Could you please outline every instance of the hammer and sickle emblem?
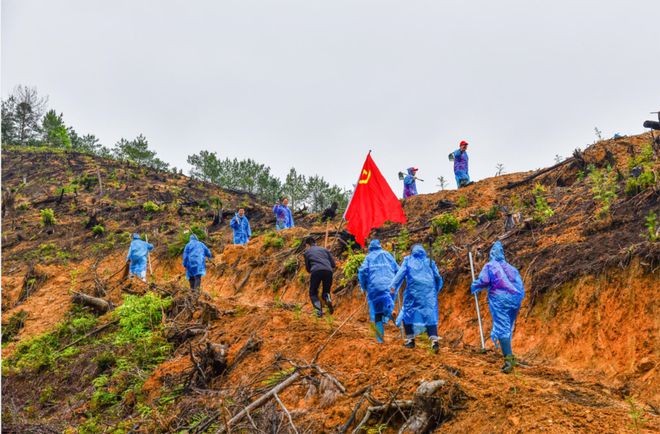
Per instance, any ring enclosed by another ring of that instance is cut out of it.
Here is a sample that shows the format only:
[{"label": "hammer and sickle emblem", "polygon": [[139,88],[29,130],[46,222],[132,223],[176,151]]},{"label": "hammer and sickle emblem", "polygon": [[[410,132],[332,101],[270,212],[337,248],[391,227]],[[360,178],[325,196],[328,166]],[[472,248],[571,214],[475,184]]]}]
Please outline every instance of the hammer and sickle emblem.
[{"label": "hammer and sickle emblem", "polygon": [[360,184],[367,184],[369,181],[371,176],[371,172],[369,169],[369,171],[365,169],[365,170],[362,171],[362,176],[366,176],[366,178],[363,178],[361,177],[358,182]]}]

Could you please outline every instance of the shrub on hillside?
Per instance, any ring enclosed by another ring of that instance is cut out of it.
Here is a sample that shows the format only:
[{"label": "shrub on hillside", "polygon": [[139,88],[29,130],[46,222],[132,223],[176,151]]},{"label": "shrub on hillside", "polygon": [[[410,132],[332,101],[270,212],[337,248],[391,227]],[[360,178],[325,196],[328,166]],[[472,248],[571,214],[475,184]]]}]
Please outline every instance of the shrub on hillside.
[{"label": "shrub on hillside", "polygon": [[431,226],[436,233],[442,234],[453,233],[457,231],[459,226],[459,222],[457,218],[451,213],[444,213],[437,216],[432,219]]},{"label": "shrub on hillside", "polygon": [[47,208],[46,209],[42,209],[40,212],[40,216],[41,222],[43,226],[49,226],[54,225],[56,221],[55,216],[53,209]]},{"label": "shrub on hillside", "polygon": [[94,236],[100,236],[104,235],[105,231],[105,229],[103,225],[97,224],[92,228],[92,232]]}]

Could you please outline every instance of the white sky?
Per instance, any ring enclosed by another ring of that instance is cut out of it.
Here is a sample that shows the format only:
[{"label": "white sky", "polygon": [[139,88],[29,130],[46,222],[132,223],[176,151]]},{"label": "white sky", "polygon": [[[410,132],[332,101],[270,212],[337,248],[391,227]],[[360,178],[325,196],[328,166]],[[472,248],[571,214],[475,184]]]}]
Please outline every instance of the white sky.
[{"label": "white sky", "polygon": [[108,147],[119,139],[144,134],[159,156],[174,166],[187,168],[186,156],[206,148],[222,157],[250,157],[271,166],[275,174],[283,177],[291,166],[308,175],[316,173],[346,188],[355,182],[368,149],[398,195],[403,189],[396,172],[412,165],[420,167],[418,188],[421,193],[436,191],[436,178],[442,175],[456,186],[447,156],[463,138],[470,142],[471,177],[475,180],[494,175],[496,162],[504,164],[506,173],[550,166],[556,153],[565,156],[595,140],[594,127],[601,129],[604,135],[641,133],[649,112],[660,108],[660,1],[501,0],[497,1],[277,0],[196,1],[2,0],[2,97],[18,84],[35,86],[80,134],[93,133]]}]

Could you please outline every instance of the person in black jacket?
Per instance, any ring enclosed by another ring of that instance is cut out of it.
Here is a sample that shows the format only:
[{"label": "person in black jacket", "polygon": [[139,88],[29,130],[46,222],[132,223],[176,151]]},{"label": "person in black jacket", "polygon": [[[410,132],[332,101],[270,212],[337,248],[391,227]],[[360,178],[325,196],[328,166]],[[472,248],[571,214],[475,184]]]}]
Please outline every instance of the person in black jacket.
[{"label": "person in black jacket", "polygon": [[337,267],[331,253],[326,249],[315,245],[315,240],[310,237],[306,239],[307,248],[304,253],[305,265],[306,269],[310,274],[310,287],[309,292],[311,301],[316,311],[317,317],[323,317],[323,312],[321,302],[318,296],[318,290],[322,282],[322,299],[331,315],[334,311],[330,294],[333,276],[333,270]]}]

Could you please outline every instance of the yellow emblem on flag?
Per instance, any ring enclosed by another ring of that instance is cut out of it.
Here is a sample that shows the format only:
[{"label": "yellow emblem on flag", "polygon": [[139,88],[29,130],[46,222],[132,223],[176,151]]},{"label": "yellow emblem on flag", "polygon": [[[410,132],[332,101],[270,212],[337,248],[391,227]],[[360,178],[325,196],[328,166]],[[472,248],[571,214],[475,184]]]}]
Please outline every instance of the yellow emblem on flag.
[{"label": "yellow emblem on flag", "polygon": [[371,171],[369,170],[368,172],[366,169],[362,171],[362,176],[366,175],[366,178],[360,178],[358,182],[360,184],[366,184],[369,182],[371,175]]}]

